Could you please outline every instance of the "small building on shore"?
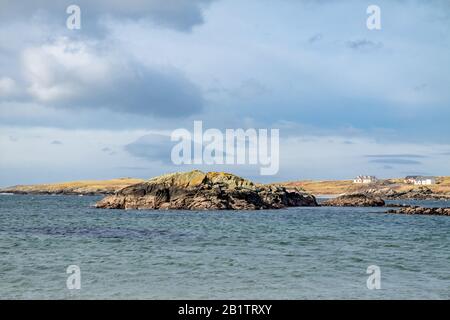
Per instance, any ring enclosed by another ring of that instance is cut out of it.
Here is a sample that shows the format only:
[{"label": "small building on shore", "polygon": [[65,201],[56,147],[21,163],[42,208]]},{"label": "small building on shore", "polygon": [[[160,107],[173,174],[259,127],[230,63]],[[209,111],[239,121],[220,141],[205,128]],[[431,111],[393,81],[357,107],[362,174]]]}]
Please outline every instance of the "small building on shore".
[{"label": "small building on shore", "polygon": [[404,180],[404,183],[409,184],[414,184],[414,182],[417,181],[415,180],[421,176],[406,176]]},{"label": "small building on shore", "polygon": [[361,184],[365,184],[374,183],[378,181],[378,179],[374,176],[362,175],[358,175],[353,181],[353,183]]},{"label": "small building on shore", "polygon": [[431,176],[407,176],[406,178],[405,176],[404,182],[408,184],[421,185],[431,185],[436,183],[436,178]]}]

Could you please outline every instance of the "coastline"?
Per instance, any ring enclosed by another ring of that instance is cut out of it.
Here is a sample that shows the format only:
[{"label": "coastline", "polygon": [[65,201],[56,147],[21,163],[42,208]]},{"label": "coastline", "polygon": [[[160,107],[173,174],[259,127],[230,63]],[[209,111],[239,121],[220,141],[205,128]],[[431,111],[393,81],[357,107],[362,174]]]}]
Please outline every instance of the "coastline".
[{"label": "coastline", "polygon": [[[386,179],[374,184],[362,185],[353,184],[350,180],[322,181],[311,181],[313,180],[284,182],[265,184],[258,184],[262,186],[281,186],[288,189],[294,188],[313,195],[317,198],[335,198],[343,194],[356,193],[361,193],[370,196],[375,196],[380,197],[386,200],[450,200],[450,176],[439,177],[438,183],[434,185],[424,186],[416,186],[402,183],[400,179]],[[0,193],[15,194],[54,195],[108,195],[113,194],[126,187],[147,181],[147,180],[139,178],[117,178],[119,179],[101,180],[88,180],[46,184],[18,185],[4,188],[0,188]]]}]

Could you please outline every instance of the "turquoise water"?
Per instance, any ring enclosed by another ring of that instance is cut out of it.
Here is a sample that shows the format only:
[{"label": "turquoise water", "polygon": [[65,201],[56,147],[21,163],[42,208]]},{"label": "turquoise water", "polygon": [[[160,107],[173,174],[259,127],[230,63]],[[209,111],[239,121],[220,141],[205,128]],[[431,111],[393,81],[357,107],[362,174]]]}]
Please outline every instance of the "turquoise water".
[{"label": "turquoise water", "polygon": [[[450,299],[450,217],[389,215],[383,213],[384,208],[295,208],[284,210],[243,212],[133,211],[100,210],[90,207],[100,197],[0,195],[0,298],[87,299],[107,298],[196,299],[266,299],[335,299],[339,298],[362,299]],[[81,290],[66,289],[66,267],[75,264],[81,268]],[[378,265],[381,269],[381,290],[369,290],[366,286],[368,265]],[[434,201],[434,205],[449,205]]]}]

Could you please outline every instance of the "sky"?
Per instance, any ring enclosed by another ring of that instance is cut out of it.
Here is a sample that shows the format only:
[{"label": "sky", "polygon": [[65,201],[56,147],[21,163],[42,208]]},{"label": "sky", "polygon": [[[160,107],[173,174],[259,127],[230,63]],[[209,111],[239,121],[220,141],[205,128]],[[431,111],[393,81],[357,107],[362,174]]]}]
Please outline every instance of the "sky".
[{"label": "sky", "polygon": [[[88,179],[106,179],[122,177],[148,178],[165,173],[195,169],[228,171],[260,182],[314,179],[350,179],[357,175],[368,174],[384,178],[411,175],[450,175],[450,2],[445,0],[345,1],[319,0],[220,0],[76,1],[81,11],[81,29],[70,30],[66,26],[66,9],[73,1],[0,1],[0,186]],[[249,165],[173,165],[170,156],[171,147],[170,134],[177,128],[193,129],[193,122],[202,120],[204,128],[230,129],[247,128],[278,129],[280,133],[280,170],[273,176],[261,176],[257,167]],[[368,5],[379,5],[381,16],[381,30],[369,30],[366,25]]]}]

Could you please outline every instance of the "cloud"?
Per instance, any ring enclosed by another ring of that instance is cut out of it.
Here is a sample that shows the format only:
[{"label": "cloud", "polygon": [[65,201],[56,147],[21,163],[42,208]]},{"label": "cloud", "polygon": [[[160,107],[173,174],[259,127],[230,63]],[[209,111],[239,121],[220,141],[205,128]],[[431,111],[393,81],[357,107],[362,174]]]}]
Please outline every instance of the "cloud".
[{"label": "cloud", "polygon": [[315,43],[321,40],[322,40],[323,36],[321,33],[317,33],[319,34],[316,34],[312,36],[308,39],[308,42],[311,44]]},{"label": "cloud", "polygon": [[58,140],[54,140],[50,143],[53,145],[62,145],[62,142]]},{"label": "cloud", "polygon": [[0,100],[5,98],[5,100],[14,98],[18,93],[19,92],[19,88],[17,86],[16,81],[9,77],[0,77]]},{"label": "cloud", "polygon": [[360,40],[356,40],[348,41],[346,42],[346,46],[351,49],[361,51],[370,51],[378,49],[382,47],[384,45],[380,42],[374,42],[370,40],[364,39],[358,39]]},{"label": "cloud", "polygon": [[158,134],[151,133],[143,136],[139,138],[135,141],[131,143],[126,145],[124,148],[127,152],[136,157],[150,161],[155,161],[160,162],[166,164],[171,164],[171,151],[174,144],[171,140],[170,135]]},{"label": "cloud", "polygon": [[423,159],[428,157],[420,154],[404,153],[402,154],[376,154],[366,155],[363,157],[370,158],[376,158],[369,161],[371,163],[378,163],[385,164],[384,169],[393,169],[392,165],[418,165],[423,163],[415,159]]},{"label": "cloud", "polygon": [[376,154],[372,155],[365,155],[365,157],[372,158],[426,158],[428,157],[423,155],[417,154]]},{"label": "cloud", "polygon": [[[74,3],[79,6],[81,10],[81,32],[96,33],[100,27],[99,22],[102,17],[110,17],[123,20],[130,19],[138,19],[148,20],[159,26],[174,29],[180,31],[189,31],[195,26],[204,23],[203,10],[214,0],[139,0],[121,1],[99,0],[95,1],[83,0],[79,0]],[[19,1],[12,1],[2,0],[0,3],[0,21],[8,21],[21,19],[28,20],[35,19],[50,20],[64,28],[67,17],[66,8],[75,2],[71,0],[50,1],[52,0],[38,0],[27,2],[25,5]]]},{"label": "cloud", "polygon": [[101,151],[108,154],[109,155],[116,155],[117,153],[117,152],[108,147],[105,147],[101,149]]},{"label": "cloud", "polygon": [[422,164],[422,163],[416,160],[400,159],[393,158],[389,159],[377,159],[371,160],[368,162],[375,163],[389,164],[406,165],[417,165]]},{"label": "cloud", "polygon": [[[150,133],[139,138],[135,141],[125,146],[124,148],[127,152],[135,157],[152,162],[157,162],[174,167],[175,168],[179,167],[172,162],[171,154],[174,146],[180,142],[176,141],[172,141],[170,134],[156,133]],[[192,156],[194,156],[194,148],[197,146],[204,148],[206,144],[199,144],[195,141],[191,139],[190,143]],[[225,157],[226,153],[223,149],[222,153]]]},{"label": "cloud", "polygon": [[130,57],[124,60],[119,54],[90,42],[70,41],[66,38],[61,38],[52,43],[26,49],[22,55],[22,64],[24,77],[23,84],[25,90],[21,93],[32,101],[47,107],[71,109],[107,109],[115,112],[157,116],[173,118],[186,116],[200,111],[203,106],[203,98],[199,89],[180,72],[174,68],[148,67],[141,65]]}]

